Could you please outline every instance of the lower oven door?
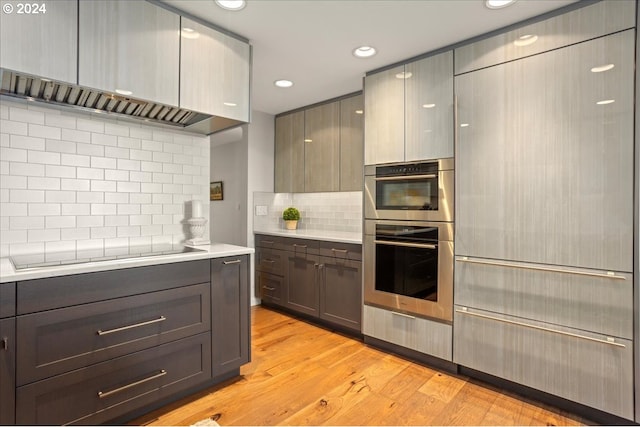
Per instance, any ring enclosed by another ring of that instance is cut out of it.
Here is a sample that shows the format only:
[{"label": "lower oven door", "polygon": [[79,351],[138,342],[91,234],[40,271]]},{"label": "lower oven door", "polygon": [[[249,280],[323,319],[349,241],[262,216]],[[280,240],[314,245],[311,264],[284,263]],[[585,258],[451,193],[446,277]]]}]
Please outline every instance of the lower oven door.
[{"label": "lower oven door", "polygon": [[[453,224],[410,221],[391,221],[374,220],[365,222],[364,249],[364,303],[396,311],[449,322],[452,321],[453,285]],[[428,230],[429,238],[416,238],[411,236],[425,234],[422,230]]]}]

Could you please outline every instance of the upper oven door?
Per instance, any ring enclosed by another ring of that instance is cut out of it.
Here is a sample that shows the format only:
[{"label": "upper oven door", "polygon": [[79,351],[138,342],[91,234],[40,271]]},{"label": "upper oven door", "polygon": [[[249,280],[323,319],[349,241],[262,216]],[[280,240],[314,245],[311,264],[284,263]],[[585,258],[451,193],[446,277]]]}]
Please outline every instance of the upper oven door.
[{"label": "upper oven door", "polygon": [[429,163],[396,165],[366,166],[365,171],[365,218],[372,219],[437,221],[453,222],[453,186],[454,180],[453,159],[444,159]]}]

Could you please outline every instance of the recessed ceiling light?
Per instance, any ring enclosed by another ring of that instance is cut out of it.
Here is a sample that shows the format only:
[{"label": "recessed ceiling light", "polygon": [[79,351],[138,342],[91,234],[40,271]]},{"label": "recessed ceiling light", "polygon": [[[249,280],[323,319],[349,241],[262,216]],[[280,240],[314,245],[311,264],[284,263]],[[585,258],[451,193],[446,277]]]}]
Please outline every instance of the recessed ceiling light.
[{"label": "recessed ceiling light", "polygon": [[362,46],[353,50],[353,55],[360,58],[365,58],[370,57],[376,54],[377,52],[375,48],[370,46]]},{"label": "recessed ceiling light", "polygon": [[615,102],[615,100],[611,99],[609,100],[604,100],[597,102],[597,105],[605,105],[610,104]]},{"label": "recessed ceiling light", "polygon": [[400,72],[395,75],[396,78],[401,79],[407,79],[413,76],[411,72]]},{"label": "recessed ceiling light", "polygon": [[485,2],[485,6],[490,9],[498,9],[506,7],[514,3],[517,0],[486,0]]},{"label": "recessed ceiling light", "polygon": [[115,89],[115,92],[121,95],[132,95],[133,93],[132,91],[120,89]]},{"label": "recessed ceiling light", "polygon": [[276,80],[274,83],[275,86],[283,88],[287,88],[293,86],[293,82],[289,80],[282,79],[280,80]]},{"label": "recessed ceiling light", "polygon": [[244,0],[215,0],[215,3],[222,8],[228,10],[234,11],[238,11],[242,9],[246,6],[246,1]]},{"label": "recessed ceiling light", "polygon": [[422,107],[425,108],[431,108],[435,107],[435,104],[423,104]]},{"label": "recessed ceiling light", "polygon": [[606,64],[608,65],[604,65],[591,68],[591,72],[597,73],[607,71],[613,69],[615,65],[613,64]]},{"label": "recessed ceiling light", "polygon": [[528,34],[521,36],[516,40],[512,43],[515,45],[520,47],[530,45],[534,43],[538,40],[538,36],[534,34]]}]

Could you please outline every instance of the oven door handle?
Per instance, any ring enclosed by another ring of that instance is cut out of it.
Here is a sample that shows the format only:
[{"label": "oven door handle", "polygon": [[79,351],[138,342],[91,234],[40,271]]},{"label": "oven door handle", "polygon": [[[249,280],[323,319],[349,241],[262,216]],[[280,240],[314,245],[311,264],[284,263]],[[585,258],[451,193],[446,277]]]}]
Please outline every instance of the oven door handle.
[{"label": "oven door handle", "polygon": [[438,245],[434,244],[425,244],[413,243],[401,242],[382,240],[377,240],[377,239],[373,241],[376,244],[380,244],[392,246],[408,247],[412,248],[429,249],[437,249]]},{"label": "oven door handle", "polygon": [[388,181],[405,180],[409,180],[430,179],[437,178],[437,174],[427,174],[425,175],[414,175],[400,176],[380,177],[376,177],[375,180],[378,181]]}]

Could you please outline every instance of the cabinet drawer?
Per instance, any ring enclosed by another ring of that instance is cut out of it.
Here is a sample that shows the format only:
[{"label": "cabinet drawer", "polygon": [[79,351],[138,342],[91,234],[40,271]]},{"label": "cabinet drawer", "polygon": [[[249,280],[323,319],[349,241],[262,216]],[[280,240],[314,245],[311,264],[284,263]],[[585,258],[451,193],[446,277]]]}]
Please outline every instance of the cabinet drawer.
[{"label": "cabinet drawer", "polygon": [[351,244],[332,242],[321,241],[320,244],[320,256],[331,257],[341,259],[357,260],[360,261],[362,260],[362,245]]},{"label": "cabinet drawer", "polygon": [[452,326],[447,324],[432,321],[386,310],[364,304],[363,321],[363,334],[404,347],[437,357],[448,361],[452,361]]},{"label": "cabinet drawer", "polygon": [[631,341],[617,338],[609,343],[608,337],[574,329],[478,310],[456,306],[454,317],[454,362],[461,365],[540,390],[631,420],[633,415],[633,345]]},{"label": "cabinet drawer", "polygon": [[259,248],[257,252],[256,268],[258,271],[262,271],[280,275],[283,275],[284,271],[284,259],[286,252],[279,250]]},{"label": "cabinet drawer", "polygon": [[197,385],[211,379],[211,338],[209,332],[143,351],[37,382],[17,389],[17,407],[16,420],[18,424],[50,424],[57,425],[74,423],[89,424],[103,423],[133,410]]},{"label": "cabinet drawer", "polygon": [[34,381],[164,343],[210,330],[210,284],[197,285],[72,307],[17,317],[17,329],[20,339],[17,350],[18,358],[17,385],[23,385]]},{"label": "cabinet drawer", "polygon": [[283,277],[263,272],[258,272],[257,275],[258,297],[266,302],[278,305],[284,305],[282,300],[283,286],[284,281]]},{"label": "cabinet drawer", "polygon": [[288,238],[284,240],[284,246],[282,249],[301,255],[319,255],[320,242],[316,240],[304,239],[292,238]]},{"label": "cabinet drawer", "polygon": [[15,315],[16,296],[15,286],[15,282],[11,282],[7,283],[0,283],[0,318],[9,317]]},{"label": "cabinet drawer", "polygon": [[284,249],[286,245],[285,242],[286,238],[276,237],[278,236],[261,235],[257,234],[255,237],[255,247],[258,248]]},{"label": "cabinet drawer", "polygon": [[209,259],[124,269],[32,280],[17,283],[17,314],[24,314],[133,295],[196,284],[210,282],[210,266]]},{"label": "cabinet drawer", "polygon": [[633,335],[633,275],[626,273],[608,274],[602,271],[524,263],[461,257],[456,258],[455,282],[455,300],[456,304],[585,330],[607,335],[631,339]]}]

